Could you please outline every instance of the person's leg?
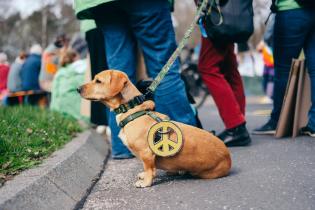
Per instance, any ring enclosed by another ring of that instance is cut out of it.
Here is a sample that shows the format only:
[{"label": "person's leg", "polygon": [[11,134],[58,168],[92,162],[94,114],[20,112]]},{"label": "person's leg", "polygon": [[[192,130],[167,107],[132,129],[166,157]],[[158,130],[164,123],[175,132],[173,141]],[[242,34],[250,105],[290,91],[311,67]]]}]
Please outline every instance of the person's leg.
[{"label": "person's leg", "polygon": [[271,115],[271,120],[276,123],[277,123],[279,119],[284,97],[290,71],[291,64],[293,58],[298,58],[304,44],[306,36],[308,32],[308,27],[303,16],[303,9],[298,9],[296,10],[291,10],[279,12],[276,15],[274,33],[274,55],[275,67],[274,90],[274,96],[273,109]]},{"label": "person's leg", "polygon": [[267,68],[269,67],[265,66],[264,65],[263,79],[262,84],[263,92],[266,94],[267,87],[268,81],[269,76],[267,72],[269,70]]},{"label": "person's leg", "polygon": [[[251,140],[245,124],[245,118],[243,113],[245,112],[245,97],[242,82],[236,66],[235,59],[231,53],[233,48],[233,46],[214,46],[210,40],[202,38],[202,44],[199,61],[199,70],[205,83],[207,86],[217,106],[220,115],[226,127],[226,129],[217,136],[228,146],[245,146],[250,144]],[[233,76],[238,81],[233,81]]]},{"label": "person's leg", "polygon": [[[155,78],[176,48],[175,35],[171,19],[169,4],[167,0],[158,0],[154,1],[140,0],[135,0],[130,6],[125,0],[125,10],[130,16],[130,24],[143,52],[148,73],[150,77]],[[181,122],[192,125],[196,125],[196,123],[193,111],[188,101],[183,81],[181,79],[179,71],[179,63],[177,59],[169,71],[156,90],[155,95],[156,111],[166,114],[172,119]]]},{"label": "person's leg", "polygon": [[274,32],[274,69],[275,73],[274,77],[273,100],[273,107],[270,120],[266,124],[261,127],[254,130],[252,134],[274,134],[280,115],[287,84],[293,58],[298,58],[301,51],[305,42],[306,37],[309,31],[309,20],[305,18],[303,9],[295,9],[291,10],[277,12],[275,19]]},{"label": "person's leg", "polygon": [[312,20],[311,24],[309,25],[310,29],[304,48],[306,60],[306,62],[310,78],[311,84],[311,99],[312,105],[309,111],[309,116],[308,127],[310,127],[314,132],[315,130],[315,15],[313,13],[307,15],[310,16],[310,20]]},{"label": "person's leg", "polygon": [[221,71],[223,71],[225,78],[231,87],[231,88],[238,103],[241,111],[244,116],[245,116],[245,109],[246,103],[244,89],[242,79],[237,67],[237,63],[236,56],[234,52],[234,44],[232,44],[227,46],[227,50],[222,66]]},{"label": "person's leg", "polygon": [[[96,28],[91,30],[86,33],[86,39],[90,55],[91,73],[92,78],[93,80],[94,76],[104,70],[108,69],[107,63],[106,61],[104,39],[102,32],[102,31]],[[99,102],[96,102],[92,101],[91,104],[91,120],[90,118],[91,123],[98,125],[108,125],[108,121],[106,111],[107,113],[107,107]]]},{"label": "person's leg", "polygon": [[[97,25],[103,32],[105,43],[106,58],[109,69],[115,69],[123,71],[127,74],[132,82],[135,82],[136,78],[136,42],[126,21],[128,18],[125,13],[122,12],[116,4],[111,5],[103,10],[104,18],[96,21]],[[116,117],[114,112],[111,112],[109,116],[109,124],[111,129],[112,135],[112,154],[113,158],[127,158],[132,156],[132,155],[122,142],[118,136],[120,130],[116,122]]]},{"label": "person's leg", "polygon": [[225,60],[226,50],[219,50],[215,47],[211,41],[205,38],[202,38],[202,42],[200,54],[199,61],[198,69],[202,76],[203,80],[207,86],[217,106],[220,115],[225,125],[226,129],[233,128],[245,122],[245,119],[240,108],[240,106],[230,85],[225,78],[224,74],[221,70],[222,62]]}]

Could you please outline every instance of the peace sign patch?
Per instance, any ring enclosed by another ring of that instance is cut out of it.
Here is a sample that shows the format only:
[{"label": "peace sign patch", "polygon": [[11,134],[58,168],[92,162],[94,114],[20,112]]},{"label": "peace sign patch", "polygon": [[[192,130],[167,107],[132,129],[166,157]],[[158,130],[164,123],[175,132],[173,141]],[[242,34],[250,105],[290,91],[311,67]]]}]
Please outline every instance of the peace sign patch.
[{"label": "peace sign patch", "polygon": [[148,135],[148,141],[150,149],[157,155],[163,157],[168,157],[176,155],[181,149],[183,144],[183,138],[182,133],[179,127],[173,123],[169,121],[163,121],[158,123],[157,123],[150,128]]}]

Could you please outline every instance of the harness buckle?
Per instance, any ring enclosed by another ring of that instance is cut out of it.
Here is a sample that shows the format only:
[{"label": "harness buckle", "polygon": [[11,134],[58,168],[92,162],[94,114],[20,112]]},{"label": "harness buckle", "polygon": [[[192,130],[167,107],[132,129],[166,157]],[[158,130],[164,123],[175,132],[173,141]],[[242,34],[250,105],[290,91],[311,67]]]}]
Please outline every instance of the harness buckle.
[{"label": "harness buckle", "polygon": [[120,108],[120,110],[122,113],[126,113],[128,111],[127,107],[123,104],[122,105]]}]

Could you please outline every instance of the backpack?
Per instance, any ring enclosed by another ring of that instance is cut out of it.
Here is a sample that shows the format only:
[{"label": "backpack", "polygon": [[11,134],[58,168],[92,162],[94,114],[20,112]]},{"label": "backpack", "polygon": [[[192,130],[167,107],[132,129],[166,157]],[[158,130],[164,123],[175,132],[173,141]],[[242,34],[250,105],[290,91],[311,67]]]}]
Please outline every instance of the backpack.
[{"label": "backpack", "polygon": [[207,34],[208,38],[215,42],[219,44],[230,43],[239,43],[246,42],[252,34],[254,30],[253,17],[253,11],[252,0],[209,0],[214,2],[210,5],[211,13],[204,16],[202,22]]},{"label": "backpack", "polygon": [[313,8],[314,10],[315,6],[315,0],[294,0],[301,6],[307,8]]}]

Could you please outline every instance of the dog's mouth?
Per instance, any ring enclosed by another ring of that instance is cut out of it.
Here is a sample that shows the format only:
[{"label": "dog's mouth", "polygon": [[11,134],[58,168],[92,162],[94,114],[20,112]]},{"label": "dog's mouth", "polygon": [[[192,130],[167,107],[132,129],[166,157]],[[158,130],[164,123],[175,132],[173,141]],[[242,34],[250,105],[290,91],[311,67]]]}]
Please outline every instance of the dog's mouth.
[{"label": "dog's mouth", "polygon": [[80,96],[87,100],[92,101],[98,101],[100,100],[92,97],[87,97],[82,95]]},{"label": "dog's mouth", "polygon": [[94,102],[99,101],[98,99],[92,98],[86,98],[86,99]]}]

